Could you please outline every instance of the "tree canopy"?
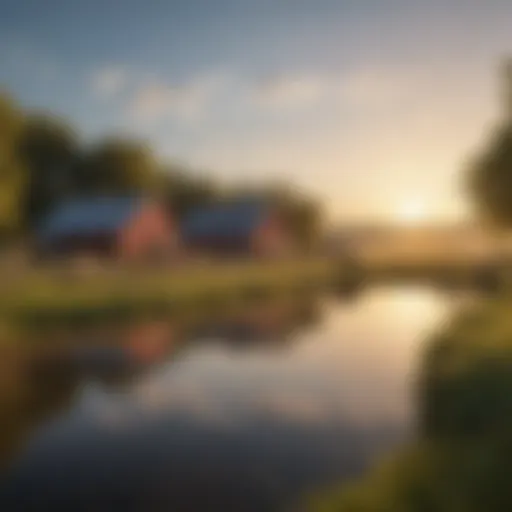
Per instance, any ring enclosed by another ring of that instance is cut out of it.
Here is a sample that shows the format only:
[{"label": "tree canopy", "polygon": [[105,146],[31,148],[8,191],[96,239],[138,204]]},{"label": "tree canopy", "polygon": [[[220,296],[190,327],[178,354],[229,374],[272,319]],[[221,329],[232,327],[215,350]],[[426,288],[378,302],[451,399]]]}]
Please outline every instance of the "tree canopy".
[{"label": "tree canopy", "polygon": [[512,126],[505,125],[493,133],[487,148],[472,161],[469,170],[468,182],[470,195],[478,215],[487,223],[498,228],[512,228]]},{"label": "tree canopy", "polygon": [[0,233],[2,237],[16,233],[19,229],[22,219],[22,203],[24,194],[25,174],[19,153],[19,143],[23,122],[22,114],[14,102],[6,95],[0,93]]},{"label": "tree canopy", "polygon": [[32,115],[26,117],[23,127],[20,143],[20,153],[27,171],[28,180],[26,197],[25,216],[26,222],[30,225],[35,223],[57,203],[74,193],[76,184],[75,172],[80,150],[77,136],[69,125],[62,120],[53,117],[42,115]]},{"label": "tree canopy", "polygon": [[479,152],[470,164],[467,176],[467,181],[470,197],[477,213],[488,225],[502,229],[512,227],[512,60],[506,58],[502,68],[502,80],[503,90],[501,110],[502,121],[492,133],[483,150]]},{"label": "tree canopy", "polygon": [[290,226],[298,241],[304,245],[313,243],[320,226],[321,217],[318,203],[286,186],[273,184],[257,187],[253,186],[221,185],[213,178],[207,178],[206,174],[172,162],[159,162],[149,144],[136,139],[113,137],[104,138],[91,147],[85,147],[80,140],[79,135],[66,120],[47,114],[24,112],[7,95],[0,95],[0,234],[21,232],[22,228],[29,230],[36,226],[49,211],[61,202],[74,197],[99,194],[119,195],[128,194],[158,195],[176,215],[182,216],[194,207],[217,202],[247,199],[251,198],[270,202],[277,207]]},{"label": "tree canopy", "polygon": [[105,193],[109,194],[149,192],[155,183],[157,171],[157,166],[155,158],[150,148],[140,141],[116,138],[112,138],[101,142],[84,155],[80,165],[79,180],[79,187],[82,192],[91,193]]},{"label": "tree canopy", "polygon": [[417,415],[419,431],[410,443],[371,470],[365,478],[314,498],[310,509],[314,512],[388,512],[397,511],[482,512],[500,512],[512,509],[512,493],[510,489],[510,474],[512,469],[510,429],[512,425],[512,321],[510,314],[512,303],[507,296],[497,301],[468,304],[426,345],[416,383]]}]

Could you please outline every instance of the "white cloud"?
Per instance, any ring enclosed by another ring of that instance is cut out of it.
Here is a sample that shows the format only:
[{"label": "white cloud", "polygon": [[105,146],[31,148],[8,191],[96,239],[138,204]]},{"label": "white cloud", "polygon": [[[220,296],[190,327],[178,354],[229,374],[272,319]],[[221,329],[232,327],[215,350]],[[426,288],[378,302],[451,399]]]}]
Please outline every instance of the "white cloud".
[{"label": "white cloud", "polygon": [[396,67],[383,68],[375,66],[368,66],[354,69],[344,73],[325,73],[285,74],[265,79],[248,87],[248,94],[254,105],[275,108],[298,108],[325,103],[334,107],[342,105],[364,111],[379,109],[395,108],[406,102],[416,101],[420,94],[428,99],[432,86],[442,90],[447,87],[446,83],[449,78],[445,72],[442,76],[432,76],[428,69],[394,66]]},{"label": "white cloud", "polygon": [[296,75],[283,75],[262,81],[254,86],[250,93],[254,104],[272,108],[295,109],[327,102],[334,106],[341,104],[348,105],[358,108],[386,106],[394,104],[404,98],[404,94],[411,94],[415,90],[416,76],[409,77],[401,73],[384,72],[378,69],[368,68],[354,70],[349,74],[315,73]]},{"label": "white cloud", "polygon": [[315,103],[325,98],[328,94],[331,87],[329,80],[322,76],[306,75],[298,76],[282,76],[264,80],[254,87],[252,97],[256,104],[277,108],[285,108],[307,106]]},{"label": "white cloud", "polygon": [[386,104],[394,101],[399,98],[404,92],[404,88],[397,76],[381,73],[378,71],[369,69],[356,72],[345,77],[340,84],[339,96],[342,101],[356,106],[372,106]]},{"label": "white cloud", "polygon": [[101,98],[110,98],[118,94],[124,90],[128,83],[128,73],[123,67],[109,66],[95,72],[91,77],[91,86],[94,94]]},{"label": "white cloud", "polygon": [[184,84],[175,85],[162,81],[154,80],[141,86],[135,93],[127,107],[127,113],[132,120],[147,123],[154,123],[169,117],[177,117],[183,120],[192,121],[201,116],[208,107],[209,103],[221,85],[222,77],[212,75],[199,77]]}]

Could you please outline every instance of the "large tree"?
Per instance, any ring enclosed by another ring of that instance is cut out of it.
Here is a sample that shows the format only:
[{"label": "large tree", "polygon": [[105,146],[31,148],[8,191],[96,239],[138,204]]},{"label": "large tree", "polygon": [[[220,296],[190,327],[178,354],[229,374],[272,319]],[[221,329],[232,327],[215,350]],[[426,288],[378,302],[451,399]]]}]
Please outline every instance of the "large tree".
[{"label": "large tree", "polygon": [[28,173],[28,185],[25,212],[29,226],[34,224],[60,201],[67,198],[74,193],[76,182],[76,166],[79,156],[79,149],[77,137],[71,127],[62,120],[44,115],[31,115],[26,118],[23,128],[20,149]]},{"label": "large tree", "polygon": [[180,216],[184,215],[193,208],[210,204],[220,199],[220,194],[218,188],[213,181],[198,175],[186,167],[178,164],[167,164],[160,174],[160,185],[159,189],[173,212]]},{"label": "large tree", "polygon": [[18,146],[22,127],[22,116],[16,105],[8,96],[0,94],[0,236],[15,234],[19,228],[22,221],[22,211],[21,204],[24,195],[25,177],[24,170],[19,158]]},{"label": "large tree", "polygon": [[497,129],[493,131],[489,140],[484,148],[471,163],[469,171],[469,190],[474,204],[478,213],[487,223],[499,228],[512,228],[512,59],[507,59],[504,63],[502,70],[502,90],[501,121]]},{"label": "large tree", "polygon": [[85,155],[80,166],[79,183],[81,191],[85,193],[118,194],[147,192],[153,190],[157,183],[158,168],[153,153],[147,145],[137,141],[125,139],[110,139],[101,143]]},{"label": "large tree", "polygon": [[469,186],[470,194],[478,214],[488,223],[499,228],[512,228],[512,126],[507,124],[494,133],[487,148],[472,162],[469,171]]}]

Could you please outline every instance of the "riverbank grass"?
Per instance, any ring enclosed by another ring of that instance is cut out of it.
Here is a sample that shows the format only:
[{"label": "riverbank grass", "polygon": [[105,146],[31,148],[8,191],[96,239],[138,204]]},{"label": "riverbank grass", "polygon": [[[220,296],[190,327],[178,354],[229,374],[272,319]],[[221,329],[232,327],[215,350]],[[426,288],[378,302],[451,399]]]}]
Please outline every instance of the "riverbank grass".
[{"label": "riverbank grass", "polygon": [[421,510],[481,512],[501,512],[512,509],[512,494],[510,487],[512,433],[512,296],[476,303],[461,312],[430,341],[424,354],[417,386],[419,432],[417,440],[371,472],[361,481],[319,494],[311,500],[311,510],[317,512],[386,512],[397,510],[417,511]]},{"label": "riverbank grass", "polygon": [[330,260],[304,260],[303,261],[261,262],[201,266],[197,265],[180,268],[135,270],[121,269],[84,274],[55,271],[34,272],[10,283],[6,294],[0,300],[0,314],[4,319],[25,322],[47,319],[60,320],[91,320],[135,315],[144,312],[169,312],[191,307],[215,307],[244,299],[257,298],[285,293],[300,293],[336,283],[340,277],[340,266]]}]

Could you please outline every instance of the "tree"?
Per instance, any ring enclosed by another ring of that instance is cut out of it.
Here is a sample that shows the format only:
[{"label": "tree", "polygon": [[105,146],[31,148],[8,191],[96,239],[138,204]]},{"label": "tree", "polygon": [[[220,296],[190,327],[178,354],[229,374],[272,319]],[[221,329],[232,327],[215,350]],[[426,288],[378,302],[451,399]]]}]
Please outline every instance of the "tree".
[{"label": "tree", "polygon": [[168,165],[161,173],[161,190],[171,210],[181,217],[193,208],[203,205],[208,205],[220,199],[220,193],[217,186],[211,181],[204,177],[192,176],[191,170],[185,167],[176,165]]},{"label": "tree", "polygon": [[503,71],[503,82],[502,121],[497,129],[492,134],[487,146],[471,163],[468,175],[469,192],[478,214],[489,224],[499,228],[512,228],[512,59],[504,62]]},{"label": "tree", "polygon": [[43,115],[32,115],[27,118],[24,123],[20,145],[21,154],[27,170],[28,178],[28,187],[25,210],[26,218],[29,226],[34,225],[57,203],[73,194],[76,186],[76,167],[79,156],[79,149],[77,137],[69,125],[63,121],[55,118]]},{"label": "tree", "polygon": [[500,228],[512,228],[512,126],[506,125],[494,133],[487,149],[472,162],[469,171],[469,192],[478,213],[487,223]]},{"label": "tree", "polygon": [[281,207],[288,222],[299,244],[305,248],[310,248],[318,243],[322,227],[322,216],[320,207],[313,199],[295,195],[282,203]]},{"label": "tree", "polygon": [[157,182],[157,177],[158,170],[154,156],[148,146],[140,142],[126,139],[110,139],[101,143],[84,156],[80,166],[79,177],[80,190],[86,193],[118,194],[147,192],[153,190]]},{"label": "tree", "polygon": [[0,94],[0,236],[13,235],[19,228],[22,220],[21,209],[21,203],[23,199],[25,182],[24,170],[19,158],[18,147],[22,126],[22,115],[12,100],[5,95]]}]

